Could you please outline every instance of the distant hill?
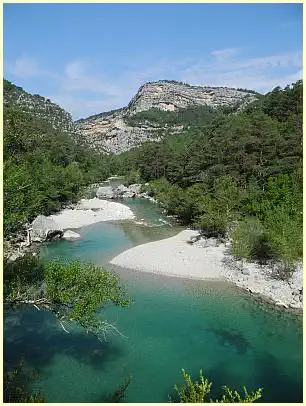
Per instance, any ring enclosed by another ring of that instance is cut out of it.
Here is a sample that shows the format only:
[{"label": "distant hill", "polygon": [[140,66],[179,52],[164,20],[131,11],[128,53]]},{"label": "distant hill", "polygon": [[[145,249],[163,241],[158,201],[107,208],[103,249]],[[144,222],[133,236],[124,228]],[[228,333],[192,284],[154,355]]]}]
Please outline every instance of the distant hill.
[{"label": "distant hill", "polygon": [[4,80],[4,105],[17,106],[19,110],[26,113],[30,113],[37,118],[48,121],[55,130],[59,129],[65,132],[70,132],[74,130],[74,125],[70,114],[56,104],[51,102],[49,99],[36,94],[34,95],[27,92],[21,87],[15,85],[7,80]]}]

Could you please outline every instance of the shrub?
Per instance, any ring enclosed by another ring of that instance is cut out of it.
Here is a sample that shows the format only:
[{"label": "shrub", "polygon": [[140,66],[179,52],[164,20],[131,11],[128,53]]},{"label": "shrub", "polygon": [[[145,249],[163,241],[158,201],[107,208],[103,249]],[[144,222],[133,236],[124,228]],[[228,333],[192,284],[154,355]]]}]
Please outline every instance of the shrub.
[{"label": "shrub", "polygon": [[234,230],[232,234],[232,251],[233,255],[239,258],[253,259],[263,261],[269,258],[273,258],[276,254],[276,252],[273,248],[267,232],[265,228],[257,217],[247,217],[242,221],[238,222],[238,224]]},{"label": "shrub", "polygon": [[236,390],[233,390],[226,386],[223,386],[224,393],[222,395],[220,399],[213,399],[209,396],[211,389],[212,383],[208,379],[203,377],[201,369],[200,372],[200,377],[199,381],[192,380],[190,374],[183,369],[182,371],[185,383],[181,385],[175,385],[174,388],[178,395],[180,403],[251,403],[256,401],[262,397],[262,388],[257,389],[249,394],[245,386],[243,388],[245,394],[241,396]]},{"label": "shrub", "polygon": [[141,179],[140,175],[140,171],[138,170],[131,170],[125,177],[124,183],[127,187],[128,186],[135,183],[140,183]]}]

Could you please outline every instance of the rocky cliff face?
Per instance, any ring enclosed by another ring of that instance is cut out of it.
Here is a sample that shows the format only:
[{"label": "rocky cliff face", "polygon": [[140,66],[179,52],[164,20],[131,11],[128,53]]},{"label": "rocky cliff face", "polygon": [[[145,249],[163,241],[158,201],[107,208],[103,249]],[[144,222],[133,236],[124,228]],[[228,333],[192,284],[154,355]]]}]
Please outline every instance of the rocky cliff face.
[{"label": "rocky cliff face", "polygon": [[209,87],[193,86],[179,82],[171,81],[162,81],[145,84],[141,87],[128,106],[129,114],[133,114],[156,107],[166,111],[174,111],[178,109],[200,105],[207,105],[213,107],[229,106],[227,107],[240,106],[246,104],[255,99],[254,94],[246,91],[220,87]]},{"label": "rocky cliff face", "polygon": [[34,116],[50,123],[54,129],[68,132],[72,132],[74,130],[74,126],[71,115],[57,105],[53,103],[47,98],[37,95],[33,95],[24,91],[21,87],[18,87],[6,80],[4,80],[4,106],[9,105],[14,105],[18,106],[18,109],[24,112],[30,112]]},{"label": "rocky cliff face", "polygon": [[147,120],[135,126],[129,123],[129,118],[134,116],[135,114],[155,108],[166,111],[172,112],[179,109],[205,105],[215,108],[218,107],[233,107],[238,109],[242,109],[248,104],[256,99],[256,93],[250,91],[219,87],[208,87],[192,86],[180,82],[170,81],[160,81],[144,84],[139,90],[127,107],[107,113],[99,114],[76,122],[76,126],[77,130],[84,139],[92,145],[107,152],[120,153],[139,145],[148,140],[161,140],[164,136],[177,133],[182,130],[182,126],[176,125],[171,127],[151,122]]}]

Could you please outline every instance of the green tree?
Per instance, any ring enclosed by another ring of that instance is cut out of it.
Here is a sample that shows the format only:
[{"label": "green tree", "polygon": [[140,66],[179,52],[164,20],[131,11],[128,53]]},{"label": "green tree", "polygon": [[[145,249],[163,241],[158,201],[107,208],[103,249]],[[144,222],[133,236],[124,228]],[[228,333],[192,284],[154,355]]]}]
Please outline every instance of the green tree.
[{"label": "green tree", "polygon": [[262,389],[258,389],[250,393],[249,394],[245,386],[243,389],[245,394],[241,395],[235,390],[233,390],[226,386],[223,387],[224,392],[221,397],[221,399],[213,399],[209,396],[211,389],[212,383],[208,379],[203,377],[201,369],[200,372],[200,377],[199,381],[192,379],[189,373],[184,370],[182,370],[185,383],[181,385],[175,385],[174,387],[178,395],[180,403],[251,403],[256,401],[260,399],[262,395]]},{"label": "green tree", "polygon": [[98,266],[91,264],[82,264],[78,261],[62,264],[52,261],[44,264],[37,258],[29,254],[14,261],[5,261],[4,268],[4,302],[9,305],[30,304],[52,311],[57,317],[62,328],[67,331],[63,323],[72,321],[81,325],[88,332],[94,333],[101,341],[109,331],[119,332],[115,326],[97,317],[97,311],[108,303],[112,303],[121,306],[129,305],[129,300],[120,284],[118,277]]}]

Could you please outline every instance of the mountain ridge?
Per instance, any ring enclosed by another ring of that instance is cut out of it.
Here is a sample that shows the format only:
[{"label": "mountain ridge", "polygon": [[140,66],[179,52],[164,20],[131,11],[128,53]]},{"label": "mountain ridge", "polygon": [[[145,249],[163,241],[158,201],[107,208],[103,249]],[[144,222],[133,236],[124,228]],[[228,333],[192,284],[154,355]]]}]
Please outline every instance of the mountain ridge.
[{"label": "mountain ridge", "polygon": [[154,82],[148,82],[142,85],[126,107],[94,115],[84,119],[77,120],[75,123],[78,133],[94,146],[107,152],[117,154],[123,152],[140,145],[144,142],[152,139],[158,141],[168,134],[174,134],[182,130],[181,126],[159,126],[153,125],[148,120],[142,124],[137,126],[132,126],[128,124],[128,119],[140,113],[153,109],[157,109],[168,112],[174,112],[182,109],[206,106],[213,108],[225,107],[238,110],[242,109],[259,97],[259,93],[245,89],[238,89],[223,87],[195,86],[186,83],[168,80],[162,80]]}]

